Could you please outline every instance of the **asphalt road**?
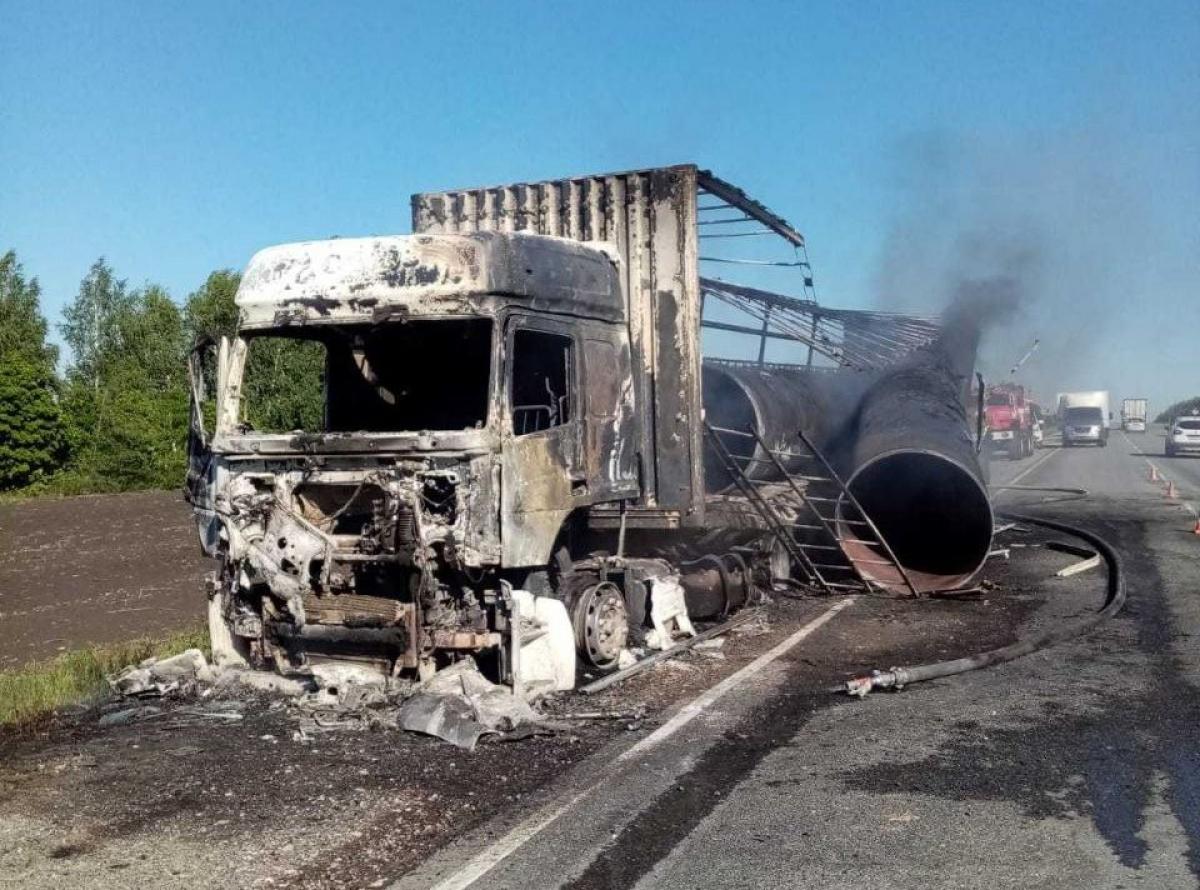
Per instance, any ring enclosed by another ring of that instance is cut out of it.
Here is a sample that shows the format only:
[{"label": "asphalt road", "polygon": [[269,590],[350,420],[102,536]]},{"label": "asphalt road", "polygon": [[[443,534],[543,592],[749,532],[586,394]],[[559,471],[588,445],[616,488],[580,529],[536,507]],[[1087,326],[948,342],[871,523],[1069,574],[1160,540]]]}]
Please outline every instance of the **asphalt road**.
[{"label": "asphalt road", "polygon": [[1200,456],[1184,456],[1166,457],[1164,452],[1165,440],[1165,428],[1160,425],[1153,425],[1150,431],[1143,435],[1131,434],[1126,437],[1136,446],[1136,450],[1143,452],[1154,461],[1160,470],[1175,480],[1185,498],[1195,507],[1200,501]]},{"label": "asphalt road", "polygon": [[[1047,449],[1024,461],[993,465],[992,483],[1087,488],[1088,496],[1010,490],[996,493],[996,506],[1082,524],[1108,538],[1122,552],[1131,585],[1124,612],[1089,635],[1007,665],[855,701],[834,698],[818,689],[800,689],[786,658],[772,661],[721,698],[697,706],[676,733],[629,752],[599,775],[580,774],[536,811],[503,820],[462,839],[396,884],[396,888],[659,887],[966,888],[1194,888],[1200,883],[1200,651],[1200,536],[1192,534],[1193,510],[1200,499],[1200,461],[1164,460],[1156,433],[1131,438],[1117,432],[1107,448]],[[1022,550],[1021,571],[1039,573],[1042,596],[1032,598],[1023,633],[1071,619],[1099,606],[1104,586],[1100,572],[1057,580],[1049,551]],[[1175,481],[1182,497],[1173,501],[1149,477],[1151,463]]]}]

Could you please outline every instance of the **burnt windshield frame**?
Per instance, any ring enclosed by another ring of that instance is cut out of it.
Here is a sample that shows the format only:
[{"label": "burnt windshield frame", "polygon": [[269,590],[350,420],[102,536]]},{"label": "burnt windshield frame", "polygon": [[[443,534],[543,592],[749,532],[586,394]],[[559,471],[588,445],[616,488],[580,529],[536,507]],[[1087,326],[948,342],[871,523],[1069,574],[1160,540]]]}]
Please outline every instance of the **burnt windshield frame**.
[{"label": "burnt windshield frame", "polygon": [[[244,411],[247,389],[252,387],[254,341],[279,340],[317,342],[326,347],[321,375],[322,417],[317,427],[259,429],[240,423],[237,434],[270,436],[296,433],[377,435],[467,431],[487,428],[494,414],[497,327],[492,316],[456,314],[379,322],[327,323],[243,330],[240,335],[246,346],[239,402],[239,418]],[[410,398],[405,415],[400,404]]]}]

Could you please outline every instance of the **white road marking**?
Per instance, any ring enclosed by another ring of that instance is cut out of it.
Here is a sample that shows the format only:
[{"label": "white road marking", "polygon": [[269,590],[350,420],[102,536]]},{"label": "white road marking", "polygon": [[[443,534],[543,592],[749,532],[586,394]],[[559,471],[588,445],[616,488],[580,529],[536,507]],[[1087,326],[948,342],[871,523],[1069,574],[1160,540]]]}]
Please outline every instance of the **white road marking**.
[{"label": "white road marking", "polygon": [[1006,485],[1015,485],[1035,470],[1039,468],[1043,465],[1061,449],[1059,447],[1046,452],[1042,457],[1007,482],[1000,485],[1001,489],[993,498],[994,501],[1008,491],[1001,486]]},{"label": "white road marking", "polygon": [[661,743],[687,724],[734,687],[778,658],[830,620],[854,601],[854,597],[849,597],[836,603],[820,616],[802,627],[782,642],[721,682],[681,709],[673,718],[619,756],[615,762],[620,763],[640,754]]},{"label": "white road marking", "polygon": [[[1147,465],[1156,472],[1159,477],[1165,482],[1170,483],[1172,480],[1149,458],[1141,447],[1130,440],[1124,430],[1121,430],[1121,434],[1129,446],[1134,449],[1138,455],[1142,456]],[[1182,507],[1190,513],[1195,518],[1200,522],[1200,511],[1196,506],[1181,498],[1180,500]]]},{"label": "white road marking", "polygon": [[[782,656],[854,602],[855,597],[851,596],[841,600],[780,643],[685,706],[670,720],[616,758],[600,778],[567,800],[522,822],[503,837],[474,856],[460,869],[431,887],[430,890],[465,890],[570,810],[582,799],[612,779],[607,774],[620,764],[659,745],[694,719],[724,695]],[[391,886],[398,888],[403,878]]]}]

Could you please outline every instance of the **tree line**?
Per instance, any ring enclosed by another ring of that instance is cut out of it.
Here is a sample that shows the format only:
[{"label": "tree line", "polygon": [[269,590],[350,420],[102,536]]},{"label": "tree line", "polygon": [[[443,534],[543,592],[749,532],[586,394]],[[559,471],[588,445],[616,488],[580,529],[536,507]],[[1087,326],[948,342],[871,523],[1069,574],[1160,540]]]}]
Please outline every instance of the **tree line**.
[{"label": "tree line", "polygon": [[132,289],[102,258],[91,266],[72,302],[64,308],[58,329],[70,355],[62,364],[57,347],[48,341],[50,327],[41,307],[41,289],[36,277],[27,277],[14,251],[0,256],[0,491],[70,494],[181,486],[185,467],[188,414],[187,354],[197,337],[231,334],[237,325],[234,296],[241,277],[231,270],[216,270],[180,306],[156,283]]},{"label": "tree line", "polygon": [[1195,412],[1200,412],[1200,396],[1199,396],[1177,402],[1169,406],[1158,415],[1155,420],[1156,423],[1167,423],[1180,416],[1190,415]]}]

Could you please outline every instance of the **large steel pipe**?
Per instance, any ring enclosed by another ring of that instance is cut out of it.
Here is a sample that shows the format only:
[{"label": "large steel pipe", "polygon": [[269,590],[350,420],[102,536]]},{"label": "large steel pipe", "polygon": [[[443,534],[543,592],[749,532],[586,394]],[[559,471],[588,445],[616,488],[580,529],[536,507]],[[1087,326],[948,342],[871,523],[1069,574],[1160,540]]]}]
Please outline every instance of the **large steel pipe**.
[{"label": "large steel pipe", "polygon": [[[868,515],[915,586],[919,591],[944,590],[965,586],[983,566],[992,543],[993,519],[989,497],[974,445],[956,376],[946,367],[934,363],[904,368],[881,378],[863,397],[856,411],[834,441],[827,443],[832,457],[857,502]],[[841,528],[844,550],[864,576],[896,590],[905,587],[904,579],[889,567],[878,565],[879,549],[857,541],[859,528],[845,523]],[[854,508],[843,502],[839,514],[849,518]]]},{"label": "large steel pipe", "polygon": [[[771,449],[777,452],[795,452],[797,431],[803,429],[809,436],[819,440],[830,438],[847,414],[846,404],[855,405],[873,378],[856,371],[839,372],[705,362],[702,376],[702,399],[706,421],[717,430],[724,445],[749,478],[759,481],[775,481],[780,476],[770,457],[745,433],[753,426]],[[719,493],[732,487],[734,481],[712,448],[705,448],[705,486],[710,493]],[[799,463],[783,457],[786,470],[797,470]]]},{"label": "large steel pipe", "polygon": [[[931,355],[925,363],[915,363],[890,373],[762,368],[707,364],[704,369],[704,407],[710,425],[739,431],[753,423],[771,447],[794,450],[797,430],[803,429],[826,455],[919,591],[952,589],[966,585],[981,568],[991,547],[992,513],[959,388],[960,374]],[[908,589],[904,577],[883,563],[885,556],[863,528],[844,521],[838,527],[844,552],[864,577],[894,590]],[[753,440],[727,433],[722,440],[754,479],[769,481],[778,474],[766,455],[757,452]],[[723,491],[733,481],[709,448],[705,468],[709,491]],[[841,503],[837,514],[844,520],[858,518],[852,505]]]}]

